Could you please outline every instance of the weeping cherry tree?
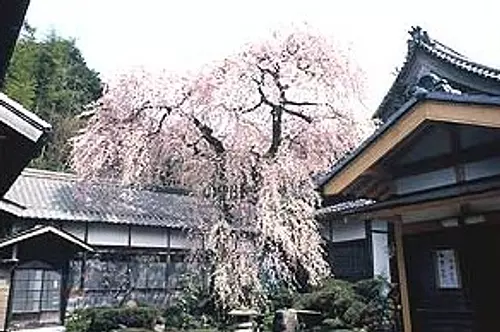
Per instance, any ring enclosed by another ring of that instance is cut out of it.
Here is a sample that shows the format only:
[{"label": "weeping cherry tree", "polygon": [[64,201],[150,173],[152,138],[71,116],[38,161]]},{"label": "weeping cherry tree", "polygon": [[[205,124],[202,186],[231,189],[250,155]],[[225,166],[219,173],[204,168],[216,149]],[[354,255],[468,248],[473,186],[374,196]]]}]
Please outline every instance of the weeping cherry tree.
[{"label": "weeping cherry tree", "polygon": [[211,205],[211,213],[203,214],[191,231],[204,239],[203,250],[197,251],[210,273],[211,289],[221,307],[252,306],[265,302],[271,288],[277,286],[296,287],[298,273],[312,286],[330,274],[314,214],[320,200],[313,178],[316,174],[327,169],[358,143],[368,123],[354,115],[362,107],[363,73],[350,59],[349,55],[329,39],[308,30],[301,30],[290,33],[276,34],[269,41],[248,46],[240,53],[206,67],[194,75],[180,76],[165,72],[152,74],[141,70],[121,75],[111,82],[95,106],[95,114],[84,131],[74,139],[72,165],[79,174],[88,179],[110,178],[134,185],[173,185],[187,187],[203,206]]}]

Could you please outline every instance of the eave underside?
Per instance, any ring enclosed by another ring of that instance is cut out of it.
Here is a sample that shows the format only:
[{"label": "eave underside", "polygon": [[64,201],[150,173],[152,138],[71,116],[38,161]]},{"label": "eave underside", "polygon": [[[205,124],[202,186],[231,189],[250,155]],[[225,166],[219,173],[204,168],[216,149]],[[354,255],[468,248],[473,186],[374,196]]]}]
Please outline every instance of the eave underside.
[{"label": "eave underside", "polygon": [[15,44],[23,23],[25,14],[29,4],[30,0],[0,0],[0,87],[2,87],[10,58],[12,54]]}]

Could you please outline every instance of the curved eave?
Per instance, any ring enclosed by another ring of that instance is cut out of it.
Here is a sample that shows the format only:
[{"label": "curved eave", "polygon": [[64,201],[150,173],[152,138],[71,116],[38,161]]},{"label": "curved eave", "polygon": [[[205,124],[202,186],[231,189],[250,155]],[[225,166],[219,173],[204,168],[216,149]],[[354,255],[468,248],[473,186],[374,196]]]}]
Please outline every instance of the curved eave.
[{"label": "curved eave", "polygon": [[[391,111],[390,108],[392,103],[396,102],[396,98],[402,96],[403,90],[407,85],[409,78],[419,58],[419,52],[442,63],[465,73],[485,82],[491,82],[492,85],[498,86],[500,83],[500,70],[481,64],[471,61],[465,57],[435,41],[432,42],[437,46],[430,45],[423,42],[415,42],[411,40],[408,43],[408,51],[403,65],[399,73],[374,114],[372,118],[386,118]],[[483,88],[470,86],[486,93],[490,93]]]},{"label": "curved eave", "polygon": [[343,162],[339,164],[320,182],[319,186],[324,196],[330,196],[339,195],[362,174],[381,159],[399,143],[403,140],[425,121],[432,121],[457,123],[493,127],[500,127],[500,97],[493,97],[481,95],[456,95],[439,92],[434,92],[426,95],[420,99],[413,98],[391,116],[389,120],[357,149]]}]

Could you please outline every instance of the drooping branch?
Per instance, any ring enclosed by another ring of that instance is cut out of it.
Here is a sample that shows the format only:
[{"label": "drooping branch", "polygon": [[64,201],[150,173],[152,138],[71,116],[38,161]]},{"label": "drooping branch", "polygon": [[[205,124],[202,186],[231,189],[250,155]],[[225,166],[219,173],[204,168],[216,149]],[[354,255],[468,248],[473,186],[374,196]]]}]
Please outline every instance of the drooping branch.
[{"label": "drooping branch", "polygon": [[261,95],[261,98],[259,102],[253,106],[241,112],[244,113],[249,113],[254,111],[264,104],[265,104],[265,98],[263,96],[263,92]]}]

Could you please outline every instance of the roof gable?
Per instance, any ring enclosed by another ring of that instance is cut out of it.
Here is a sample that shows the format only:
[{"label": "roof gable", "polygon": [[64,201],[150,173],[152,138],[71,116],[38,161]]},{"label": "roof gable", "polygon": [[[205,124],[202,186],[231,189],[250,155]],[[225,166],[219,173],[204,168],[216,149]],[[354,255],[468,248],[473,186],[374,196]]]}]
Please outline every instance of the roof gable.
[{"label": "roof gable", "polygon": [[408,50],[405,61],[396,78],[374,115],[385,122],[392,115],[420,89],[424,88],[428,91],[436,89],[428,85],[439,85],[439,90],[449,92],[473,94],[483,94],[495,96],[500,96],[500,70],[495,69],[472,61],[465,56],[436,40],[431,39],[426,32],[419,27],[413,27],[409,33],[411,37],[408,41]]},{"label": "roof gable", "polygon": [[35,238],[51,234],[64,241],[79,249],[92,252],[93,251],[92,247],[91,247],[81,240],[77,238],[72,235],[61,230],[51,226],[37,226],[32,228],[6,239],[0,240],[0,249],[15,245],[22,242],[28,241]]}]

